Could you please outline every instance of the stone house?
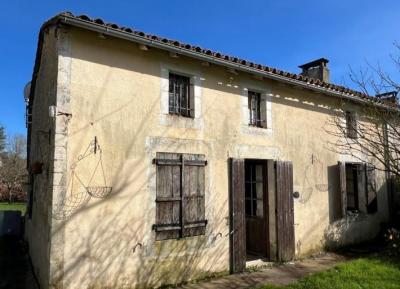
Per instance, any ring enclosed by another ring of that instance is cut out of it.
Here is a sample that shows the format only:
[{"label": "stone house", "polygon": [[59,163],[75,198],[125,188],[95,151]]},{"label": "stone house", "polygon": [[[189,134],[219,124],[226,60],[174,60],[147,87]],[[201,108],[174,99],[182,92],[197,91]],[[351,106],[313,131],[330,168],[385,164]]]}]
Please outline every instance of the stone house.
[{"label": "stone house", "polygon": [[350,89],[329,83],[328,60],[321,59],[302,65],[300,74],[289,73],[180,42],[163,38],[84,16],[62,13],[49,20],[41,28],[28,105],[28,156],[30,172],[29,210],[26,218],[26,236],[34,269],[42,288],[123,288],[156,286],[200,278],[215,272],[240,272],[253,260],[284,261],[318,252],[325,248],[360,242],[374,237],[388,217],[389,197],[384,173],[374,169],[375,160],[366,158],[364,162],[333,152],[326,145],[334,139],[324,128],[343,98],[348,102],[347,122],[350,128],[363,118],[357,111],[368,97]]}]

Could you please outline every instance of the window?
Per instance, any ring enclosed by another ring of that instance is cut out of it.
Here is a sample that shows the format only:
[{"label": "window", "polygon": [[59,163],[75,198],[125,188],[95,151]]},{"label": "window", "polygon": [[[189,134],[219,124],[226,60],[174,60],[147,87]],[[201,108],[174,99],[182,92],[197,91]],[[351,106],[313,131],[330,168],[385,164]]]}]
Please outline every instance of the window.
[{"label": "window", "polygon": [[354,112],[350,112],[348,110],[345,114],[346,120],[346,136],[349,138],[353,139],[357,138],[357,122],[356,115]]},{"label": "window", "polygon": [[[341,196],[339,199],[341,199],[340,206],[334,206],[337,208],[341,208],[338,218],[346,216],[347,212],[359,212],[371,214],[375,213],[378,209],[377,196],[375,168],[373,165],[366,163],[347,163],[339,162],[339,180]],[[334,211],[339,213],[339,209]]]},{"label": "window", "polygon": [[346,181],[347,203],[347,211],[357,211],[359,210],[358,191],[358,181],[359,175],[358,173],[359,167],[358,165],[350,164],[346,164]]},{"label": "window", "polygon": [[156,191],[156,222],[153,228],[156,232],[156,240],[174,239],[200,235],[204,235],[207,222],[205,219],[205,167],[207,163],[204,155],[192,154],[158,153],[154,162],[157,167],[156,180],[157,184]]},{"label": "window", "polygon": [[190,83],[190,77],[186,76],[179,75],[174,73],[169,73],[169,113],[186,117],[194,117],[194,103],[192,87]]},{"label": "window", "polygon": [[249,118],[249,125],[258,127],[262,127],[263,122],[265,121],[261,119],[261,94],[257,92],[249,91],[248,92],[248,98]]},{"label": "window", "polygon": [[252,89],[253,88],[243,87],[241,94],[241,112],[242,117],[241,128],[241,132],[245,134],[262,135],[268,136],[272,135],[272,94],[268,88],[260,87]]}]

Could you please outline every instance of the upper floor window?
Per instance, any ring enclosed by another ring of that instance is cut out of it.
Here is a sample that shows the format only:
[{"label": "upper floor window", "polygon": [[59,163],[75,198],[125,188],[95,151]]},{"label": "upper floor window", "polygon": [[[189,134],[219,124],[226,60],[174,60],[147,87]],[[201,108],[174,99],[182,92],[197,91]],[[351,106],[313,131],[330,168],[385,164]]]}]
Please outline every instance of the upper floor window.
[{"label": "upper floor window", "polygon": [[241,98],[242,124],[241,127],[242,132],[246,134],[265,135],[271,135],[272,131],[272,94],[269,89],[265,87],[261,87],[252,89],[247,87],[243,87]]},{"label": "upper floor window", "polygon": [[357,123],[356,114],[353,112],[347,111],[345,112],[346,124],[346,135],[348,138],[355,139],[357,138]]},{"label": "upper floor window", "polygon": [[190,81],[190,77],[176,74],[174,73],[169,73],[169,113],[186,117],[194,117],[194,100],[192,88]]},{"label": "upper floor window", "polygon": [[248,91],[248,98],[249,118],[249,125],[258,127],[262,127],[265,122],[262,118],[261,93],[250,91]]}]

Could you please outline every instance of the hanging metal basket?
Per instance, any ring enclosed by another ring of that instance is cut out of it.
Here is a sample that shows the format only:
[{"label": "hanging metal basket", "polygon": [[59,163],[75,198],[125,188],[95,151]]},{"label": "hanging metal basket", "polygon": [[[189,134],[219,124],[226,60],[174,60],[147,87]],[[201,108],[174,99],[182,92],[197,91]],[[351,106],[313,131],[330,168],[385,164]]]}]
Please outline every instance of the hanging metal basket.
[{"label": "hanging metal basket", "polygon": [[96,198],[104,198],[108,197],[111,193],[112,191],[112,187],[104,186],[89,186],[91,187],[86,187],[86,189],[89,195]]}]

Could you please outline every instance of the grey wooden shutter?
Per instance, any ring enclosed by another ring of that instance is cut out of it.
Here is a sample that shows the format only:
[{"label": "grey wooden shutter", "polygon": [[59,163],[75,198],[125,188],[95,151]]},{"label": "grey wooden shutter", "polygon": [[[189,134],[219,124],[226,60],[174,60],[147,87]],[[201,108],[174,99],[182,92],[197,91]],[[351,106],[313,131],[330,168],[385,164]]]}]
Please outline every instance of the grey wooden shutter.
[{"label": "grey wooden shutter", "polygon": [[245,166],[244,159],[230,159],[230,180],[229,184],[230,202],[230,269],[231,273],[235,273],[244,271],[246,264],[245,222]]},{"label": "grey wooden shutter", "polygon": [[358,196],[358,210],[363,213],[367,213],[367,209],[366,190],[366,164],[361,164],[357,165],[357,176]]},{"label": "grey wooden shutter", "polygon": [[341,216],[342,218],[346,216],[347,212],[347,199],[346,180],[346,167],[344,162],[338,162],[339,180],[339,188],[340,200]]},{"label": "grey wooden shutter", "polygon": [[288,261],[294,258],[295,249],[294,228],[294,217],[293,194],[293,167],[291,162],[287,161],[276,161],[276,210],[277,242],[277,259],[280,261]]},{"label": "grey wooden shutter", "polygon": [[261,94],[260,107],[260,111],[261,127],[266,128],[267,128],[267,103],[266,96],[265,94]]},{"label": "grey wooden shutter", "polygon": [[376,171],[374,166],[370,164],[365,165],[366,171],[366,190],[367,208],[367,212],[369,213],[373,213],[377,212],[377,200],[376,179]]},{"label": "grey wooden shutter", "polygon": [[157,153],[156,166],[157,164],[157,173],[156,180],[157,184],[156,207],[156,222],[155,226],[156,234],[156,240],[160,240],[171,239],[180,237],[181,226],[180,222],[181,208],[181,157],[179,154],[165,153]]},{"label": "grey wooden shutter", "polygon": [[200,235],[204,236],[207,222],[205,219],[205,167],[206,163],[204,155],[201,155],[183,154],[182,195],[182,209],[183,207],[182,216],[182,236],[184,237]]}]

